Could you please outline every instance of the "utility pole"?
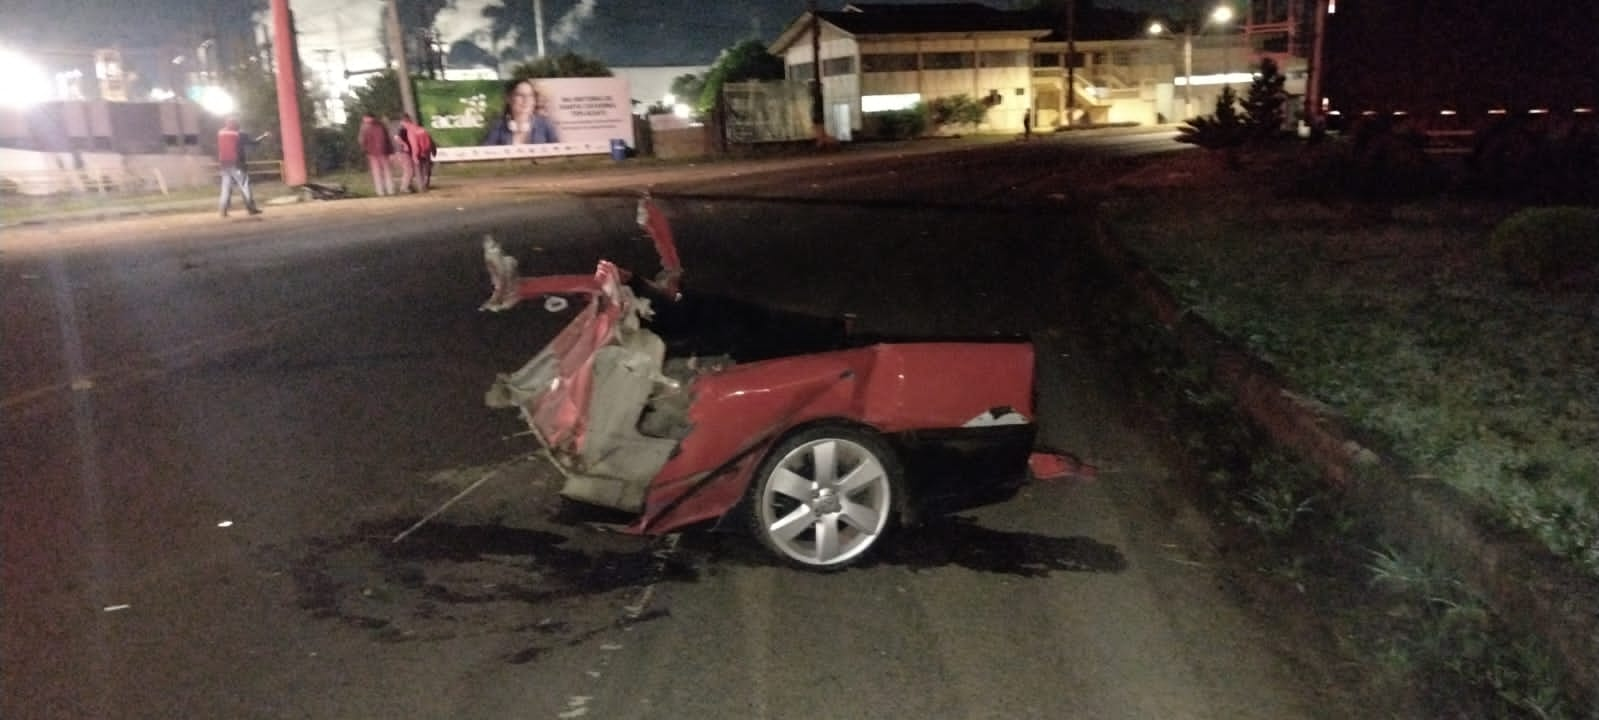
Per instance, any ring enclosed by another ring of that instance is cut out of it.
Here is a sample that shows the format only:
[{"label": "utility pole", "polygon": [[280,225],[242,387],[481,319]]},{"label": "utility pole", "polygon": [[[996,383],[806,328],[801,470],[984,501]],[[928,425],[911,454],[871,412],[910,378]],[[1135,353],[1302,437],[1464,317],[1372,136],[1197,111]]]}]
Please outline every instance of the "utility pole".
[{"label": "utility pole", "polygon": [[817,142],[823,142],[826,136],[825,121],[823,106],[822,71],[820,53],[820,23],[816,0],[807,0],[808,12],[810,16],[813,75],[811,85],[811,117],[813,128],[813,135]]},{"label": "utility pole", "polygon": [[1067,45],[1066,61],[1067,69],[1067,121],[1068,126],[1076,124],[1076,99],[1077,89],[1075,85],[1075,69],[1077,62],[1075,47],[1075,20],[1077,0],[1066,0],[1066,23]]},{"label": "utility pole", "polygon": [[304,185],[307,181],[306,165],[298,96],[298,64],[296,60],[296,43],[288,0],[271,0],[270,5],[275,38],[272,45],[277,67],[276,83],[282,150],[282,179],[285,184],[292,187]]},{"label": "utility pole", "polygon": [[541,59],[545,57],[545,39],[543,5],[542,0],[534,0],[533,4],[534,8],[535,32],[536,37],[537,57]]},{"label": "utility pole", "polygon": [[1322,123],[1321,96],[1323,92],[1324,56],[1324,46],[1328,8],[1328,0],[1317,0],[1315,10],[1316,14],[1312,42],[1312,57],[1310,63],[1305,112],[1306,121],[1313,133],[1319,133]]},{"label": "utility pole", "polygon": [[1192,100],[1193,68],[1192,60],[1193,56],[1193,35],[1191,23],[1184,23],[1183,48],[1184,74],[1185,79],[1184,88],[1184,120],[1195,117],[1193,113]]},{"label": "utility pole", "polygon": [[[402,102],[402,111],[414,118],[418,117],[410,79],[409,65],[406,57],[403,31],[401,27],[396,0],[387,0],[388,28],[388,40],[391,52],[397,66],[397,76]],[[273,0],[278,2],[287,0]]]}]

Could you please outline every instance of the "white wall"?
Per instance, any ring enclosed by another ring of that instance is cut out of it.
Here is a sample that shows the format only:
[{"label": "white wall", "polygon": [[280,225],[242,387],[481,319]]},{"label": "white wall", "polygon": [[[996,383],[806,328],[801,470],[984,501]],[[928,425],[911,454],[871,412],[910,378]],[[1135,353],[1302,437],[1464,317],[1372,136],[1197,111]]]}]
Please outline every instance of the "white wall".
[{"label": "white wall", "polygon": [[96,183],[103,179],[120,188],[136,183],[144,190],[157,191],[164,184],[167,189],[203,186],[216,182],[216,164],[210,157],[196,155],[150,154],[125,155],[114,153],[81,152],[82,169],[75,169],[73,153],[54,153],[0,148],[0,177],[15,185],[20,193],[27,195],[44,195],[72,192],[96,191]]}]

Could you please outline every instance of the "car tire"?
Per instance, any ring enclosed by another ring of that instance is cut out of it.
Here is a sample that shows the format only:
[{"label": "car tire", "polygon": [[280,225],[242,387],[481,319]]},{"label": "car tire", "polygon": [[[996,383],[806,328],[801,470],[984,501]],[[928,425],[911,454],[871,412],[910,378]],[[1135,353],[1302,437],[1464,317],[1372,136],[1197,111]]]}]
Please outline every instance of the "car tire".
[{"label": "car tire", "polygon": [[875,432],[847,425],[827,425],[805,429],[782,440],[764,458],[750,487],[749,527],[759,541],[785,561],[806,569],[826,571],[844,568],[867,556],[894,526],[902,499],[902,469],[892,448]]}]

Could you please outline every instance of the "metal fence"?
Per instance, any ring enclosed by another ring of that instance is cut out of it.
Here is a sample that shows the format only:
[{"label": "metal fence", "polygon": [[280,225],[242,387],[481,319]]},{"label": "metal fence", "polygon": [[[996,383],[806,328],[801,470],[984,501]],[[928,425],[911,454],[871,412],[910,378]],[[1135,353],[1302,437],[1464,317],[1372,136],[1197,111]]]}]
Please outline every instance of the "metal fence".
[{"label": "metal fence", "polygon": [[723,87],[723,97],[726,108],[726,137],[729,142],[738,143],[782,142],[810,139],[812,131],[809,114],[810,99],[808,86],[804,81],[779,81],[726,83]]},{"label": "metal fence", "polygon": [[[65,196],[94,196],[103,197],[145,195],[170,195],[173,190],[204,186],[215,182],[218,173],[216,162],[205,162],[197,172],[185,172],[178,176],[170,176],[160,168],[93,167],[74,169],[0,169],[0,196],[23,196],[40,199]],[[277,180],[281,175],[281,161],[252,161],[247,164],[247,172],[253,181]]]}]

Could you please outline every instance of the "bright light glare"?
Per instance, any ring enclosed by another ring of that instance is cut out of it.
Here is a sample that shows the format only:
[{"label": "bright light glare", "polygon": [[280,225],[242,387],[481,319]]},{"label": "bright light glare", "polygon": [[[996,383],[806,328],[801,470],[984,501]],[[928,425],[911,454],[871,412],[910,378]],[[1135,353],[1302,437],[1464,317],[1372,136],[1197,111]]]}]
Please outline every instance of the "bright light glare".
[{"label": "bright light glare", "polygon": [[[1235,72],[1223,74],[1195,75],[1190,79],[1193,86],[1212,85],[1220,85],[1238,83],[1247,83],[1252,81],[1254,77],[1252,73],[1242,72]],[[1174,84],[1178,86],[1189,84],[1189,79],[1179,75],[1174,80]]]},{"label": "bright light glare", "polygon": [[170,90],[159,88],[151,89],[150,96],[150,100],[155,101],[163,101],[170,100],[177,96]]},{"label": "bright light glare", "polygon": [[1225,24],[1231,22],[1234,16],[1233,9],[1229,6],[1223,5],[1214,9],[1210,16],[1212,21],[1219,24]]},{"label": "bright light glare", "polygon": [[48,74],[39,66],[16,52],[6,49],[0,49],[0,68],[6,68],[0,75],[0,106],[22,109],[50,100],[53,96],[52,83]]},{"label": "bright light glare", "polygon": [[916,103],[921,101],[921,95],[917,93],[909,93],[905,94],[879,95],[866,95],[861,98],[861,111],[865,113],[903,110],[913,108]]},{"label": "bright light glare", "polygon": [[677,103],[672,106],[674,115],[680,118],[687,119],[692,117],[693,109],[690,105],[683,103]]},{"label": "bright light glare", "polygon": [[233,96],[220,87],[211,86],[203,89],[199,101],[200,105],[207,111],[215,115],[225,115],[233,113],[237,107]]},{"label": "bright light glare", "polygon": [[1148,34],[1153,35],[1159,35],[1165,33],[1165,28],[1163,24],[1159,22],[1152,22],[1147,29]]}]

